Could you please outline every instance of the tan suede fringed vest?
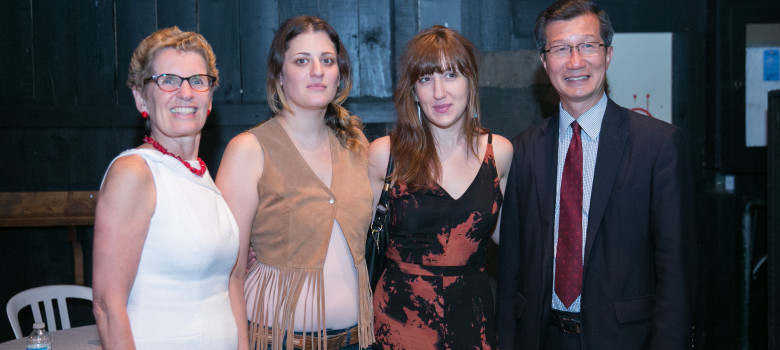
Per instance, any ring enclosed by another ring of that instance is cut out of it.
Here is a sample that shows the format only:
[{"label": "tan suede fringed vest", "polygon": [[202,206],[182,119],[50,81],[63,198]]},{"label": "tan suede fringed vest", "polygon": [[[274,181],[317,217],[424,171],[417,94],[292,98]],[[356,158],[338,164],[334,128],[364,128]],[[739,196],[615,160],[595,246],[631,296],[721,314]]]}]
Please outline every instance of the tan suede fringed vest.
[{"label": "tan suede fringed vest", "polygon": [[[288,340],[293,338],[294,312],[304,288],[308,288],[311,299],[302,301],[306,306],[305,324],[312,324],[319,331],[306,334],[305,341],[318,342],[318,348],[325,349],[325,331],[323,267],[335,218],[342,229],[358,271],[359,307],[359,344],[362,349],[374,342],[372,300],[364,254],[367,230],[371,219],[373,198],[367,174],[367,160],[365,152],[354,153],[343,147],[333,132],[329,132],[332,166],[331,188],[327,188],[310,168],[278,121],[273,118],[247,131],[257,137],[265,154],[263,172],[258,185],[259,204],[253,223],[250,239],[258,260],[251,270],[260,269],[255,278],[246,280],[244,289],[256,288],[256,300],[246,301],[254,304],[254,312],[249,315],[251,348],[266,349],[270,339],[273,349],[280,349],[286,331]],[[267,293],[276,303],[275,308],[265,304],[264,297]],[[292,349],[292,341],[287,341],[287,349]],[[273,324],[268,324],[272,314]]]}]

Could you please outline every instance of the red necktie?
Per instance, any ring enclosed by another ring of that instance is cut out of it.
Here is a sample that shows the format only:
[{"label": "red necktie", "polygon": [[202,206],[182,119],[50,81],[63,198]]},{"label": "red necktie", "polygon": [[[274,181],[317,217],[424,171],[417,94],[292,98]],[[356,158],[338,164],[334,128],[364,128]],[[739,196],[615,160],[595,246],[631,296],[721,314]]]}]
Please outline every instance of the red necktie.
[{"label": "red necktie", "polygon": [[558,237],[555,274],[555,292],[567,308],[572,304],[581,293],[583,267],[582,262],[582,218],[583,178],[582,172],[583,166],[583,158],[579,124],[575,120],[572,124],[573,134],[565,160],[561,183],[559,217]]}]

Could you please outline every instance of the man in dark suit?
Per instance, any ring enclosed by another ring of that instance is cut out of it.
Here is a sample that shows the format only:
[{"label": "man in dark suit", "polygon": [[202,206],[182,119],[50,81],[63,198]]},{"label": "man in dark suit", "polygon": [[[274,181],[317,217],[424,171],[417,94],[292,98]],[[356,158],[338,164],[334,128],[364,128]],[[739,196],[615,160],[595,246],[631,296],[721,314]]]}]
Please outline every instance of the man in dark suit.
[{"label": "man in dark suit", "polygon": [[695,256],[695,236],[692,223],[691,171],[688,150],[678,128],[618,106],[605,95],[606,72],[613,54],[611,43],[613,31],[607,14],[587,0],[557,1],[537,17],[535,36],[542,63],[561,100],[558,113],[521,133],[513,141],[515,151],[502,211],[498,300],[497,310],[500,349],[682,349],[691,347]]}]

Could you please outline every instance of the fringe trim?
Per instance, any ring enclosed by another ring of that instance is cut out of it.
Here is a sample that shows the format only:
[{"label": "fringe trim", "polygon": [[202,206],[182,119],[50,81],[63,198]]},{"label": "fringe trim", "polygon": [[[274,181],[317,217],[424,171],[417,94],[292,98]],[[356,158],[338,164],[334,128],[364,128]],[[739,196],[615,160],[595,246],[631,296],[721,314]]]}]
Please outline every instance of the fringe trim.
[{"label": "fringe trim", "polygon": [[[247,302],[253,302],[254,306],[250,318],[249,332],[251,349],[267,349],[270,341],[273,350],[282,350],[281,345],[284,339],[285,330],[288,339],[294,339],[294,313],[304,286],[311,292],[308,299],[304,301],[304,326],[317,332],[304,332],[304,346],[309,340],[320,349],[327,349],[325,331],[324,293],[323,272],[321,268],[304,269],[272,266],[257,261],[251,270],[260,269],[259,273],[245,281],[244,290],[256,288],[256,300]],[[272,309],[264,303],[266,293],[271,300],[275,300],[276,304]],[[293,350],[294,342],[289,341],[286,346],[287,350]],[[270,327],[270,340],[268,323],[273,315],[273,321]]]},{"label": "fringe trim", "polygon": [[[282,350],[281,346],[286,331],[287,339],[294,339],[294,314],[304,287],[310,291],[310,298],[304,301],[304,323],[308,329],[317,331],[304,333],[304,344],[310,341],[320,349],[327,349],[327,339],[325,335],[325,306],[323,272],[321,268],[302,269],[272,266],[257,261],[250,270],[243,289],[257,288],[256,299],[252,301],[253,305],[249,328],[251,349],[267,349],[270,341],[273,350]],[[358,275],[359,313],[358,326],[359,348],[366,348],[376,341],[373,326],[373,301],[367,267],[364,259],[356,267]],[[272,310],[264,301],[267,292],[270,300],[276,300],[276,305]],[[287,342],[286,350],[293,350],[294,342]],[[269,329],[267,325],[272,315],[273,321]],[[254,269],[259,269],[259,273],[252,275]]]},{"label": "fringe trim", "polygon": [[359,318],[358,323],[359,345],[361,349],[367,348],[371,344],[375,342],[375,336],[373,326],[374,315],[373,310],[373,300],[367,266],[364,258],[357,266],[359,290]]}]

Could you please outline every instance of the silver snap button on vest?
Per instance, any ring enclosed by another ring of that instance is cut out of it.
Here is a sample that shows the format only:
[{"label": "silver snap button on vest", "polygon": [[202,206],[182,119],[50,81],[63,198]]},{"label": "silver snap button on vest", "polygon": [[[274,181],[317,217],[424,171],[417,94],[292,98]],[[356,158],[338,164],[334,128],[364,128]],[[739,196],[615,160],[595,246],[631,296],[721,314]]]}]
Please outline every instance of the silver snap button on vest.
[{"label": "silver snap button on vest", "polygon": [[331,198],[327,201],[331,204],[334,204],[335,203],[335,199],[333,198]]}]

